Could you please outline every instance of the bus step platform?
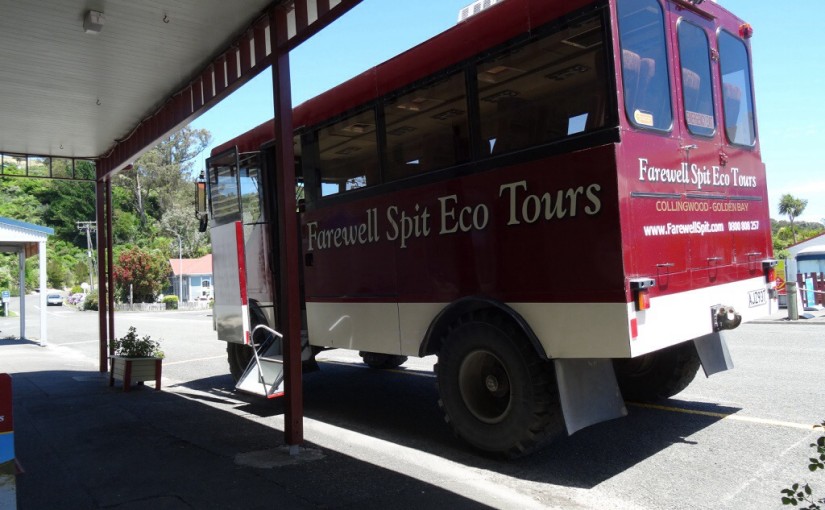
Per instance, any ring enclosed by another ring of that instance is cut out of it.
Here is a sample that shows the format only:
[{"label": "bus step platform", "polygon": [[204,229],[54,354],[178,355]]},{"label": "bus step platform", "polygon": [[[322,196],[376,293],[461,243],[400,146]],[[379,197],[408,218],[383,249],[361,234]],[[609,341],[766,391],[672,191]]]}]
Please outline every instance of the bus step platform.
[{"label": "bus step platform", "polygon": [[281,338],[271,334],[264,343],[255,351],[254,355],[246,369],[236,384],[236,390],[246,393],[272,398],[284,396],[284,371],[281,344]]}]

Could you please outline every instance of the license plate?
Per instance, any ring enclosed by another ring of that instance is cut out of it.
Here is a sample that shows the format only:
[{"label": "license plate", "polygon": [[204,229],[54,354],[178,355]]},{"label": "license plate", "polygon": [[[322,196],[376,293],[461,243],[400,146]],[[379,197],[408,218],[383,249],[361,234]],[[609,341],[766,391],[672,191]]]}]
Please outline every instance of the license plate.
[{"label": "license plate", "polygon": [[748,292],[748,297],[749,307],[755,307],[767,304],[768,293],[767,289],[761,289],[757,290]]}]

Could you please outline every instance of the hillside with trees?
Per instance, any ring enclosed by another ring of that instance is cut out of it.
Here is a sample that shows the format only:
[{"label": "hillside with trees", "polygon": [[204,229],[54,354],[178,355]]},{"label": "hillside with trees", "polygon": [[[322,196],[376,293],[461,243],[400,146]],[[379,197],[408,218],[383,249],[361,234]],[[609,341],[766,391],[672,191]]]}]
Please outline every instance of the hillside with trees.
[{"label": "hillside with trees", "polygon": [[[194,215],[194,160],[209,144],[211,136],[207,130],[194,130],[188,126],[166,138],[138,159],[130,169],[122,171],[113,179],[113,241],[117,294],[122,297],[125,293],[121,287],[128,282],[122,275],[134,273],[134,268],[124,271],[123,265],[138,258],[152,261],[151,277],[156,279],[162,274],[161,282],[148,285],[151,291],[141,291],[140,300],[151,300],[155,294],[168,284],[168,258],[178,258],[179,249],[178,234],[184,258],[200,257],[210,252],[208,236],[198,232],[198,223]],[[78,228],[78,222],[92,222],[96,220],[94,182],[11,177],[0,175],[0,216],[50,227],[55,231],[47,243],[47,283],[50,288],[67,289],[89,281],[89,261],[86,232]],[[0,288],[17,291],[18,259],[17,254],[0,254]],[[38,257],[32,257],[26,264],[26,287],[29,291],[38,287]],[[93,176],[95,171],[91,164],[79,162],[78,174]],[[21,173],[7,158],[3,169],[5,174]],[[93,233],[91,250],[96,259],[96,237]],[[30,159],[29,174],[33,173]]]}]

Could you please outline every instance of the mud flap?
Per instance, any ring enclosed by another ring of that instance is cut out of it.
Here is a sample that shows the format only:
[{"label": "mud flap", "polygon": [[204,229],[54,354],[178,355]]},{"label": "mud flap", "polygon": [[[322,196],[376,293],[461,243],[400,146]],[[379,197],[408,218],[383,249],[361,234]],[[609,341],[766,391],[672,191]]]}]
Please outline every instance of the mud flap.
[{"label": "mud flap", "polygon": [[555,359],[554,363],[561,405],[568,434],[571,435],[581,429],[600,422],[627,416],[627,410],[617,382],[611,359]]},{"label": "mud flap", "polygon": [[693,341],[704,371],[707,377],[719,372],[725,371],[733,368],[732,360],[725,341],[720,332],[716,332],[694,339]]}]

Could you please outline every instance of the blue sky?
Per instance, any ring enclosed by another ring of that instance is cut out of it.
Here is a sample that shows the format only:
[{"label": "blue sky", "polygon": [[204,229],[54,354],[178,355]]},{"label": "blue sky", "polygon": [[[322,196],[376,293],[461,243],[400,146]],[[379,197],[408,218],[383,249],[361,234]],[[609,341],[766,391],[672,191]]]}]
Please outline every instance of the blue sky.
[{"label": "blue sky", "polygon": [[[792,2],[777,2],[769,0],[720,0],[721,4],[755,27],[752,42],[756,104],[763,161],[767,167],[771,217],[780,219],[777,208],[780,196],[786,192],[809,201],[801,220],[825,222],[825,174],[815,150],[825,146],[825,50],[819,24],[825,17],[825,0],[799,0]],[[454,25],[460,9],[472,0],[420,0],[405,2],[385,0],[364,0],[349,13],[293,52],[291,58],[293,101],[296,105],[382,62]],[[191,124],[195,127],[209,129],[217,145],[271,118],[273,113],[270,71],[266,71]]]}]

